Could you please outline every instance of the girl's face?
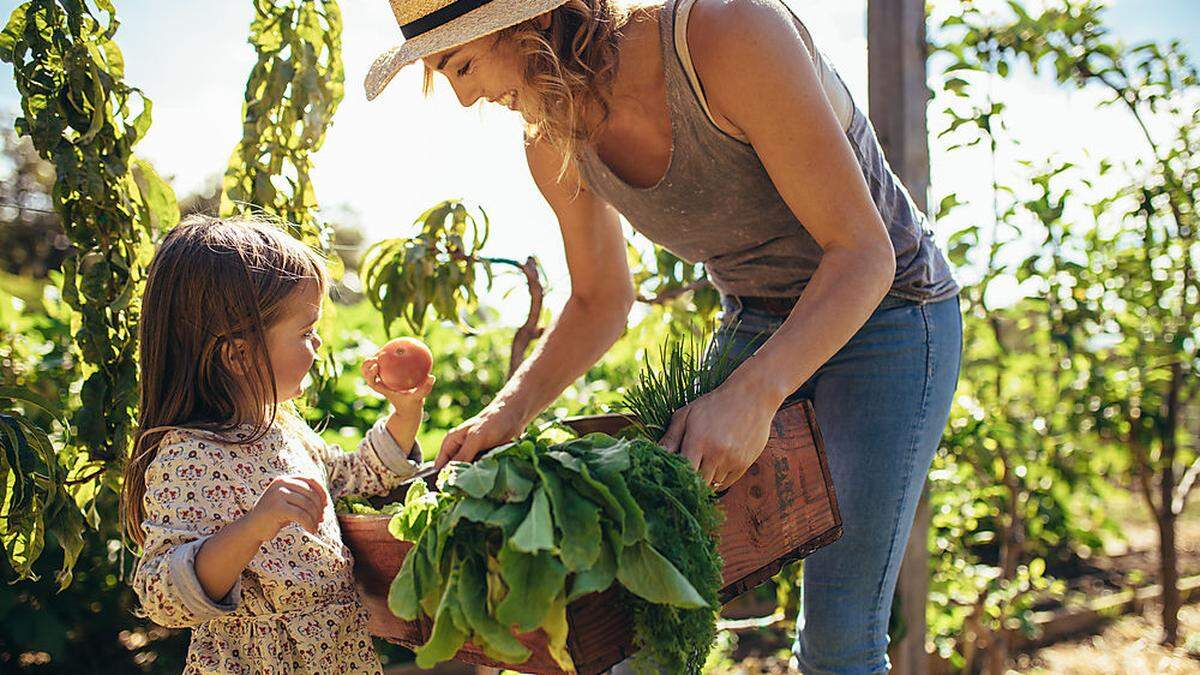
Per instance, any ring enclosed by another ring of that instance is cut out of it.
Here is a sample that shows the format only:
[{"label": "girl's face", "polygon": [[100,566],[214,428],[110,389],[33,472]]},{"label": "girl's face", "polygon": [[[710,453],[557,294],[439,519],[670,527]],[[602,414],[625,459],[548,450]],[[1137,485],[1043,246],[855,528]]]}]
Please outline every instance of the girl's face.
[{"label": "girl's face", "polygon": [[439,72],[447,78],[464,108],[472,106],[481,98],[503,105],[512,110],[519,110],[518,104],[525,89],[523,78],[524,63],[510,41],[504,40],[493,34],[475,40],[465,45],[424,57],[423,61],[432,70]]},{"label": "girl's face", "polygon": [[323,344],[315,328],[321,316],[322,295],[320,285],[313,281],[308,281],[294,291],[284,302],[280,319],[266,331],[266,346],[274,372],[278,402],[284,402],[302,394],[302,381],[311,368],[316,358],[316,350]]}]

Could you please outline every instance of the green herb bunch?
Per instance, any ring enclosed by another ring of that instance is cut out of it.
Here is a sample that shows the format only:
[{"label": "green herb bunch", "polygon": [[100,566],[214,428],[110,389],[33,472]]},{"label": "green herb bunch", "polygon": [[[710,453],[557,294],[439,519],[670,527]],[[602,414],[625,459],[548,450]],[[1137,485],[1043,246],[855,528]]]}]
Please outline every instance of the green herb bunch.
[{"label": "green herb bunch", "polygon": [[619,440],[599,433],[555,445],[528,439],[497,448],[472,464],[451,463],[439,478],[439,491],[431,491],[419,480],[410,487],[402,510],[390,520],[389,529],[397,538],[414,543],[389,591],[389,607],[400,619],[413,620],[422,614],[434,618],[429,640],[416,649],[417,664],[425,668],[453,657],[468,640],[497,661],[519,665],[531,654],[512,634],[542,629],[548,639],[550,654],[565,671],[575,670],[567,646],[567,604],[584,595],[605,590],[618,582],[635,613],[635,638],[641,657],[673,671],[698,673],[715,635],[721,567],[713,535],[720,519],[712,493],[683,459],[644,439]]},{"label": "green herb bunch", "polygon": [[620,405],[621,411],[633,421],[637,432],[651,440],[658,440],[666,433],[675,412],[717,388],[745,358],[745,353],[733,351],[731,340],[716,342],[707,351],[701,346],[709,337],[690,334],[686,337],[673,338],[662,344],[658,367],[646,367],[639,375],[638,381],[625,395]]}]

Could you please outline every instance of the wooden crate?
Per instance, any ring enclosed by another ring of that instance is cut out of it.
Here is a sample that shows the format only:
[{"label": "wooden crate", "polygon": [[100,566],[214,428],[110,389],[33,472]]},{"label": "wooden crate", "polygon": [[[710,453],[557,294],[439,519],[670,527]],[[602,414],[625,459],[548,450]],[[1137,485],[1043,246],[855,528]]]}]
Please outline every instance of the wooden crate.
[{"label": "wooden crate", "polygon": [[[719,594],[722,604],[769,579],[787,562],[804,557],[841,536],[841,520],[813,410],[808,400],[783,407],[775,416],[770,437],[762,454],[739,481],[718,497],[726,518],[720,534],[719,551],[723,559],[723,586]],[[393,539],[387,531],[388,516],[342,515],[340,519],[344,541],[355,555],[355,573],[370,614],[369,632],[412,648],[427,641],[432,623],[427,619],[407,623],[390,614],[386,602],[388,588],[411,544]],[[628,613],[617,600],[619,592],[612,589],[578,599],[568,607],[568,647],[579,673],[589,675],[601,672],[632,654],[632,634]],[[517,636],[534,653],[523,665],[496,664],[468,643],[458,654],[457,660],[483,665],[513,668],[526,673],[562,673],[547,652],[545,635],[538,631]],[[629,424],[617,414],[568,419],[564,422],[581,434],[597,431],[614,434]]]}]

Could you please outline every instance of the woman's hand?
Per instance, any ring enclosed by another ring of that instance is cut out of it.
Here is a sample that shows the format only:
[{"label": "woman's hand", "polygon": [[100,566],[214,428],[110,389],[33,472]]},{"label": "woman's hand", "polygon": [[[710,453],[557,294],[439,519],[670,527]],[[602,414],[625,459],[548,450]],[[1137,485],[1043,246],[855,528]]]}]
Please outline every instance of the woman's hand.
[{"label": "woman's hand", "polygon": [[778,407],[758,389],[744,385],[731,378],[727,383],[675,412],[666,433],[660,442],[668,451],[682,454],[714,489],[726,489],[733,485],[758,458],[767,443],[771,429],[771,424]]},{"label": "woman's hand", "polygon": [[439,469],[450,461],[472,462],[482,452],[512,440],[524,430],[524,421],[510,405],[492,403],[475,416],[450,431],[444,439],[435,464]]}]

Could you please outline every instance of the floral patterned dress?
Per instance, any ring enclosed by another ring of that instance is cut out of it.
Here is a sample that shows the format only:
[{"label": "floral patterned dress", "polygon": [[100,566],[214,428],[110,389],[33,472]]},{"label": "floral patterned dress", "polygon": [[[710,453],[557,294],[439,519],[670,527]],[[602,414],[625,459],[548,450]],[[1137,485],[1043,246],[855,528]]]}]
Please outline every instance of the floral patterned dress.
[{"label": "floral patterned dress", "polygon": [[310,476],[326,485],[333,501],[344,495],[384,494],[416,473],[421,455],[418,445],[406,453],[385,430],[382,419],[369,432],[356,453],[327,445],[303,421],[281,415],[262,440],[240,445],[235,439],[248,438],[248,430],[232,433],[232,440],[198,430],[174,429],[164,434],[155,459],[147,466],[143,554],[132,582],[148,618],[163,626],[193,628],[184,673],[321,673],[380,673],[381,667],[366,630],[367,614],[355,591],[352,556],[343,542],[331,500],[315,535],[292,523],[262,545],[227,596],[217,603],[208,597],[195,575],[194,559],[203,542],[222,527],[246,514],[275,477],[293,475]]}]

